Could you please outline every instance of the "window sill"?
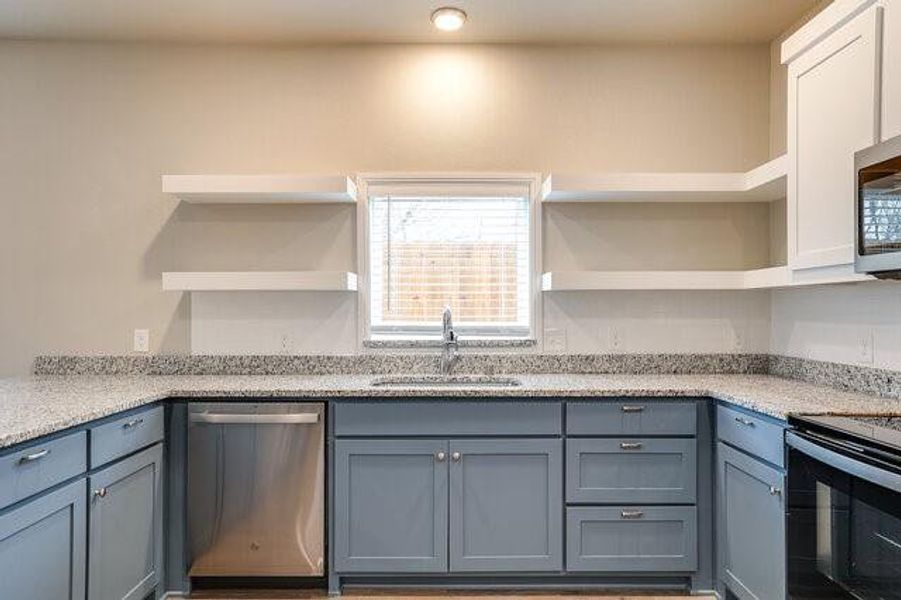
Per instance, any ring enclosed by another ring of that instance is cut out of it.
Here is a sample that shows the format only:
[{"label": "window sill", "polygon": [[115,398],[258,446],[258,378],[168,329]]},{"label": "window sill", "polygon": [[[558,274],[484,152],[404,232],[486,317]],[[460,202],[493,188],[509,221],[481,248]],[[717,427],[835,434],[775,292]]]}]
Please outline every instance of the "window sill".
[{"label": "window sill", "polygon": [[[440,339],[405,339],[378,338],[363,341],[363,347],[371,349],[417,349],[440,348],[444,345]],[[533,338],[510,338],[504,339],[477,338],[473,339],[462,339],[458,341],[459,348],[529,348],[537,345],[537,340]]]}]

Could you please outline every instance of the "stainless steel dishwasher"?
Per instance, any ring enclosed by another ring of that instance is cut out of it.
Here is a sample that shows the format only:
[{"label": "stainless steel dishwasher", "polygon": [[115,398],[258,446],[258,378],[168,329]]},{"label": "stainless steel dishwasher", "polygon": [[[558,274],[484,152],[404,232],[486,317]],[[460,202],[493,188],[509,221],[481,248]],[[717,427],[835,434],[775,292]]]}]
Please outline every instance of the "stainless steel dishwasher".
[{"label": "stainless steel dishwasher", "polygon": [[191,403],[189,410],[187,490],[189,573],[192,577],[287,577],[322,576],[324,571],[324,404],[318,403],[271,402]]}]

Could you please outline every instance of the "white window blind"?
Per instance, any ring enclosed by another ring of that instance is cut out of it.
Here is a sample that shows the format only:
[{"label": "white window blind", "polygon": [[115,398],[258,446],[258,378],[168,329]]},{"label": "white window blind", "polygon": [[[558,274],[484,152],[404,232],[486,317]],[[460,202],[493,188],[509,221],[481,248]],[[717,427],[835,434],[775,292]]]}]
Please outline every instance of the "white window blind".
[{"label": "white window blind", "polygon": [[446,305],[453,310],[455,328],[460,335],[475,337],[524,337],[529,335],[531,318],[530,211],[528,195],[521,187],[518,194],[505,189],[494,190],[494,195],[427,195],[422,193],[398,195],[388,193],[371,195],[369,201],[370,333],[373,337],[426,338],[440,335],[442,311]]}]

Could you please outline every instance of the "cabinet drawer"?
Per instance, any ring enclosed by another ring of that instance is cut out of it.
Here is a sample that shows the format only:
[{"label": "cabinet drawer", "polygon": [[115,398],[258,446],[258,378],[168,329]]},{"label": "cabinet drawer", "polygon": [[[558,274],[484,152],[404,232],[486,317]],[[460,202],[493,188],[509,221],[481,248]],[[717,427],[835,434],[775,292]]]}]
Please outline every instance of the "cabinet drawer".
[{"label": "cabinet drawer", "polygon": [[416,400],[403,402],[382,401],[370,402],[348,402],[335,404],[333,412],[336,436],[398,436],[511,435],[561,435],[562,408],[559,402],[499,402],[487,401],[469,402],[447,401],[433,402]]},{"label": "cabinet drawer", "polygon": [[567,408],[567,434],[574,435],[692,435],[696,434],[697,410],[694,401],[663,401],[646,398],[624,398],[614,401],[597,401],[568,403]]},{"label": "cabinet drawer", "polygon": [[696,440],[692,438],[667,439],[624,438],[620,439],[569,439],[566,443],[566,502],[574,503],[693,504],[696,500]]},{"label": "cabinet drawer", "polygon": [[627,507],[571,507],[567,509],[567,571],[630,572],[691,572],[697,568],[697,520],[695,507],[654,507],[631,506]]},{"label": "cabinet drawer", "polygon": [[44,442],[31,443],[26,446],[5,452],[0,458],[0,509],[80,474],[86,471],[87,459],[86,433],[82,431]]},{"label": "cabinet drawer", "polygon": [[717,438],[779,467],[784,467],[784,433],[785,425],[768,418],[721,405],[717,409]]},{"label": "cabinet drawer", "polygon": [[91,456],[90,463],[92,469],[142,448],[162,440],[164,436],[164,410],[161,405],[145,410],[127,415],[91,428]]}]

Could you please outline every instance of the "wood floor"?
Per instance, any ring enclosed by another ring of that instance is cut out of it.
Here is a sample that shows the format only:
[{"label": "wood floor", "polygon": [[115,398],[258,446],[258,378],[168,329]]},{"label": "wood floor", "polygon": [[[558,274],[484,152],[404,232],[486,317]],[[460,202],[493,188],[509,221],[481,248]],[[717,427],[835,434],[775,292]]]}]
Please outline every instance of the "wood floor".
[{"label": "wood floor", "polygon": [[[690,596],[673,594],[633,595],[589,593],[560,593],[556,594],[540,593],[490,593],[438,592],[427,593],[415,592],[395,592],[379,590],[370,592],[354,592],[343,594],[340,600],[517,600],[714,600],[714,596]],[[222,593],[205,592],[199,595],[195,594],[191,598],[198,598],[224,600],[286,600],[328,598],[326,594],[319,592],[298,592],[287,595],[283,592],[260,592]]]}]

